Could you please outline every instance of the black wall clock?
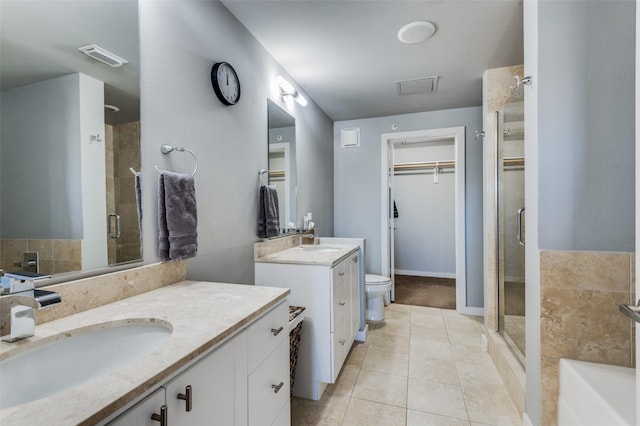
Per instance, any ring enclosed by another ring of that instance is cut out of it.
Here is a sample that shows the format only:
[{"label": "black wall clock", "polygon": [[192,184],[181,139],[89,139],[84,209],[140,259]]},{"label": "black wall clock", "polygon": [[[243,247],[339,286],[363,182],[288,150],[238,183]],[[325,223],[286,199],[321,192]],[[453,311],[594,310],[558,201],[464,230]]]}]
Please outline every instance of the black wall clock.
[{"label": "black wall clock", "polygon": [[220,62],[213,65],[211,72],[211,80],[214,91],[221,102],[226,105],[235,105],[239,101],[241,92],[239,79],[233,67],[228,62]]}]

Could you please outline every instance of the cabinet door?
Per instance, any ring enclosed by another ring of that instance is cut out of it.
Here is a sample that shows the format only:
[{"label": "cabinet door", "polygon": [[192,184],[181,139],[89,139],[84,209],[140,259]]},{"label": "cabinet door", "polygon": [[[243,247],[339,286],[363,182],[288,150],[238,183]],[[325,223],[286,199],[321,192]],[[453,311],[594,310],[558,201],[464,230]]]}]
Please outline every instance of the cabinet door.
[{"label": "cabinet door", "polygon": [[[247,336],[245,330],[165,385],[167,404],[169,411],[169,425],[180,426],[222,425],[226,426],[247,424]],[[187,412],[188,402],[184,399],[189,392],[190,396],[191,410]]]},{"label": "cabinet door", "polygon": [[249,424],[253,426],[271,425],[276,419],[280,411],[286,404],[290,397],[289,345],[288,341],[284,341],[248,378],[249,386]]},{"label": "cabinet door", "polygon": [[160,388],[143,400],[128,410],[107,425],[110,426],[158,426],[161,424],[157,421],[152,419],[153,414],[161,415],[161,407],[165,406],[165,392],[164,388]]}]

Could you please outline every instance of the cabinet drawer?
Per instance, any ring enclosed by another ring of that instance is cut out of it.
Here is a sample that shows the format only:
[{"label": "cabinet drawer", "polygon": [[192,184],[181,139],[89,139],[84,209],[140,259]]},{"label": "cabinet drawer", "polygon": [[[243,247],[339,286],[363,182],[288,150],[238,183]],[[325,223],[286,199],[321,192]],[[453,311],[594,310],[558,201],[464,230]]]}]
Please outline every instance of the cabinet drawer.
[{"label": "cabinet drawer", "polygon": [[350,348],[351,344],[350,340],[346,333],[346,323],[344,320],[337,323],[335,332],[331,333],[331,345],[332,343],[331,354],[332,358],[331,369],[332,383],[335,383]]},{"label": "cabinet drawer", "polygon": [[248,369],[249,373],[256,369],[273,351],[278,345],[284,341],[288,341],[289,330],[288,319],[288,302],[283,302],[260,318],[248,328]]},{"label": "cabinet drawer", "polygon": [[[289,346],[288,341],[281,343],[278,347],[257,370],[252,373],[249,377],[248,387],[249,395],[249,425],[271,425],[276,419],[282,408],[290,398],[289,352]],[[275,386],[279,386],[276,392]]]}]

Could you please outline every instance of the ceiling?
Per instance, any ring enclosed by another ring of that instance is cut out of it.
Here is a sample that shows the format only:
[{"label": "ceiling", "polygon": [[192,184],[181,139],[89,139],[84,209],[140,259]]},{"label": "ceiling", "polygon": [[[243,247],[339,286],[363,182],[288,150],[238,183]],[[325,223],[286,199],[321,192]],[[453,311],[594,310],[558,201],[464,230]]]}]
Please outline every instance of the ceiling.
[{"label": "ceiling", "polygon": [[[75,72],[81,72],[105,82],[105,103],[114,105],[122,109],[117,114],[105,110],[105,122],[115,124],[139,120],[139,78],[140,72],[138,26],[138,0],[93,0],[89,1],[69,0],[0,0],[0,90],[2,91]],[[88,44],[97,44],[130,62],[119,68],[112,68],[81,53],[77,49]]]},{"label": "ceiling", "polygon": [[[482,74],[487,69],[523,64],[523,16],[521,0],[345,0],[341,1],[319,0],[222,0],[225,5],[285,69],[328,116],[335,121],[482,105]],[[410,45],[400,42],[397,37],[398,29],[416,20],[426,20],[434,23],[437,29],[435,35],[424,43]],[[437,93],[398,96],[395,82],[439,75]]]}]

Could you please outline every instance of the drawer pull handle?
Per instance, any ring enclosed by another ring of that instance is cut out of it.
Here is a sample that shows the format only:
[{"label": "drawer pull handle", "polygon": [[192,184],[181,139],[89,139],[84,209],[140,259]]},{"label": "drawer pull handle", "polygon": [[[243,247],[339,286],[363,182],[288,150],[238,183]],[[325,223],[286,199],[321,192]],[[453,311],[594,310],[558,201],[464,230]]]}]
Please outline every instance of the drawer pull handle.
[{"label": "drawer pull handle", "polygon": [[282,325],[281,327],[280,327],[277,329],[273,328],[272,327],[270,331],[272,332],[274,336],[277,336],[283,329]]},{"label": "drawer pull handle", "polygon": [[160,409],[160,414],[156,414],[156,413],[152,414],[151,418],[152,420],[160,422],[160,426],[166,426],[168,425],[167,416],[167,407],[166,405],[162,405]]},{"label": "drawer pull handle", "polygon": [[340,341],[339,339],[339,343],[344,346],[345,342],[346,342],[345,339],[341,339]]},{"label": "drawer pull handle", "polygon": [[186,412],[190,412],[192,409],[192,387],[193,386],[189,385],[185,387],[185,393],[179,393],[177,397],[178,399],[186,401],[185,402],[185,406]]},{"label": "drawer pull handle", "polygon": [[345,302],[339,302],[340,307],[341,306],[343,306],[347,303]]},{"label": "drawer pull handle", "polygon": [[337,275],[341,276],[344,276],[345,274],[346,273],[342,272]]},{"label": "drawer pull handle", "polygon": [[274,393],[278,393],[283,386],[284,386],[284,382],[281,381],[278,385],[272,384],[271,386],[273,390],[274,388]]}]

